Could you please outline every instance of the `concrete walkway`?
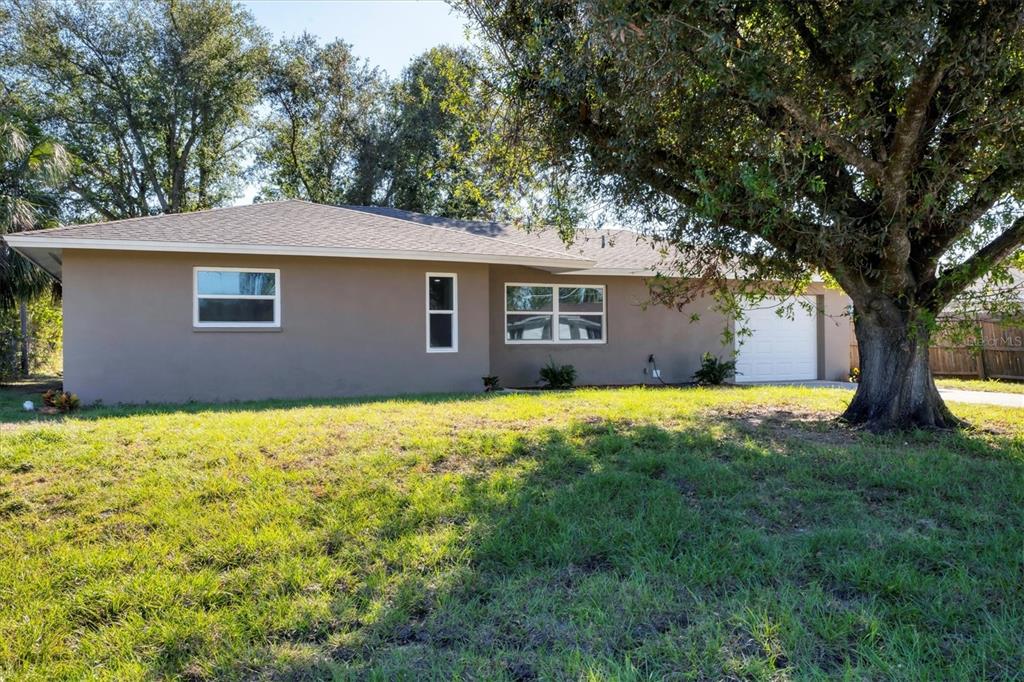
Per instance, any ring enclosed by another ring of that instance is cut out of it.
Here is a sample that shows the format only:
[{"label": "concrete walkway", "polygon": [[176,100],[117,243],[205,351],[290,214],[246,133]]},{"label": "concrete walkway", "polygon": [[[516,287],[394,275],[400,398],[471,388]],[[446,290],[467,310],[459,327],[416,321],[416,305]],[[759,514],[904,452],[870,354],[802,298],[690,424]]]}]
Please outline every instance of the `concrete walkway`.
[{"label": "concrete walkway", "polygon": [[939,392],[944,400],[956,402],[994,405],[1024,408],[1024,394],[973,391],[939,388]]},{"label": "concrete walkway", "polygon": [[[943,399],[953,402],[993,405],[1024,408],[1024,394],[973,391],[939,388],[939,392]],[[794,382],[755,382],[738,384],[747,386],[760,385],[781,385],[802,386],[826,388],[837,388],[851,390],[856,389],[856,384],[849,382],[827,381],[798,381]]]}]

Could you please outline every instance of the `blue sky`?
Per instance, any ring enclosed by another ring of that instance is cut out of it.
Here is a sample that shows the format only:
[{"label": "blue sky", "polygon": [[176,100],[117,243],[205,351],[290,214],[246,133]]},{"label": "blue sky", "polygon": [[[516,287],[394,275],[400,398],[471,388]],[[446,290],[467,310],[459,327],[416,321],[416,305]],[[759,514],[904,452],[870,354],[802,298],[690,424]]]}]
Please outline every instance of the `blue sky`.
[{"label": "blue sky", "polygon": [[368,59],[372,65],[380,66],[392,76],[397,76],[410,60],[428,48],[441,44],[458,45],[467,43],[465,35],[465,19],[439,0],[248,0],[241,2],[252,14],[257,22],[269,30],[275,38],[296,36],[305,31],[317,36],[324,42],[340,38],[351,44],[356,55]]}]

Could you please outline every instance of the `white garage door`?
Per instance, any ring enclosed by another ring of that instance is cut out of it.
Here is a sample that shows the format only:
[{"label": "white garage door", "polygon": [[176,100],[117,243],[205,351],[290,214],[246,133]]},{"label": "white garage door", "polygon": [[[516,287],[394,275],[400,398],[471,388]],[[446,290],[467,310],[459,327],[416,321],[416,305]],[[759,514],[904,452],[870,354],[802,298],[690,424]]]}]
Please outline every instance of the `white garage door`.
[{"label": "white garage door", "polygon": [[[776,312],[782,301],[767,299],[748,311],[748,325],[753,335],[744,337],[738,347],[737,373],[736,381],[742,382],[797,380],[817,380],[817,322],[815,309],[809,310],[799,304],[793,304],[793,319],[779,316]],[[807,297],[805,301],[813,307],[815,297]]]}]

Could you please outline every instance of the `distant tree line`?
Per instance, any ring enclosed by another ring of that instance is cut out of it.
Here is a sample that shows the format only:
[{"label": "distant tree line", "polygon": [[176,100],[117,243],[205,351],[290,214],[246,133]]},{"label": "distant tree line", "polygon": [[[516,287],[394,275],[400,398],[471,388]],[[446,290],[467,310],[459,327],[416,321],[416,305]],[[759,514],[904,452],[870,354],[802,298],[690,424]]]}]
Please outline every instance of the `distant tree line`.
[{"label": "distant tree line", "polygon": [[41,137],[65,149],[70,162],[59,184],[59,202],[36,206],[39,224],[55,216],[63,222],[115,219],[204,209],[236,201],[248,183],[259,186],[259,199],[303,198],[318,202],[384,205],[461,218],[491,217],[516,201],[526,183],[535,182],[523,161],[501,146],[502,100],[486,81],[480,57],[465,48],[436,47],[420,55],[395,80],[356,57],[344,41],[321,44],[309,34],[273,42],[242,7],[227,0],[127,0],[118,3],[42,0],[0,0],[0,21],[7,29],[0,41],[0,83],[4,116],[26,120]]}]

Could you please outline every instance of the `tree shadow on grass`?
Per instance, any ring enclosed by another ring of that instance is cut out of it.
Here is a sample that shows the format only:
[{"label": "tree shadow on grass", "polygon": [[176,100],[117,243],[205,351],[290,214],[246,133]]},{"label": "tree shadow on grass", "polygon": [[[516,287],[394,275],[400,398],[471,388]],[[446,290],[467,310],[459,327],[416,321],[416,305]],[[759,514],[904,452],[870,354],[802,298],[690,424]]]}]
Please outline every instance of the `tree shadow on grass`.
[{"label": "tree shadow on grass", "polygon": [[1021,467],[1011,456],[964,458],[976,445],[965,435],[923,434],[915,442],[843,432],[843,443],[821,438],[822,426],[796,418],[768,424],[748,415],[726,416],[672,430],[648,424],[592,419],[517,437],[506,449],[454,479],[451,498],[458,501],[443,518],[398,519],[381,545],[411,548],[443,523],[466,529],[458,544],[440,560],[417,567],[394,555],[372,589],[363,584],[342,589],[338,618],[272,642],[265,675],[281,679],[528,679],[629,678],[771,679],[778,676],[929,677],[1009,676],[1024,667],[1024,644],[1017,619],[1024,613],[1024,595],[1019,591],[1024,501]]}]

